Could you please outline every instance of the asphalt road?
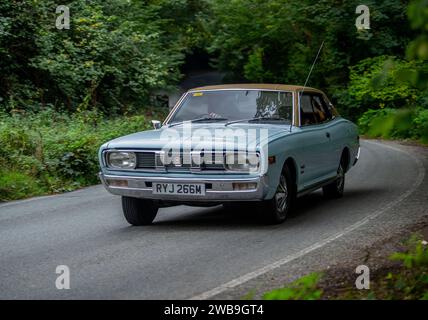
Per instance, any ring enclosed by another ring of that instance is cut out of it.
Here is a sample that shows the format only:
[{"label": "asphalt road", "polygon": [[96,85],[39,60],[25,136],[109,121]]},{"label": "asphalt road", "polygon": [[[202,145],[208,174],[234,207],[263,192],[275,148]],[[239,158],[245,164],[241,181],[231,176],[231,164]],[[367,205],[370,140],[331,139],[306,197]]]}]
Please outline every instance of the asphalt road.
[{"label": "asphalt road", "polygon": [[[130,227],[122,216],[119,197],[108,194],[100,185],[66,194],[0,204],[0,299],[75,299],[121,298],[165,299],[210,298],[277,268],[292,263],[296,257],[315,254],[325,244],[333,246],[347,233],[357,229],[368,228],[377,217],[384,216],[408,196],[424,187],[424,163],[418,157],[383,144],[363,141],[360,163],[347,174],[345,197],[338,200],[325,200],[319,191],[299,200],[296,214],[285,223],[277,226],[262,226],[255,217],[244,213],[227,212],[220,207],[206,208],[176,207],[161,209],[153,225],[145,227]],[[56,275],[55,270],[58,265],[67,265],[70,269],[71,290],[58,290],[55,286]]]}]

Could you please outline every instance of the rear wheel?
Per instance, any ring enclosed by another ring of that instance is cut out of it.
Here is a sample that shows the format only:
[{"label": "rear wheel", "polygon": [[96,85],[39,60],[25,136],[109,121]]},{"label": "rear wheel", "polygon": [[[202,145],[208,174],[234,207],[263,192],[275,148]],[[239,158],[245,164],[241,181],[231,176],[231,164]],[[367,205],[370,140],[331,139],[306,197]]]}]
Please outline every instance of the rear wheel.
[{"label": "rear wheel", "polygon": [[266,222],[272,224],[278,224],[284,222],[287,217],[292,205],[293,200],[295,195],[292,181],[290,171],[286,165],[281,173],[279,181],[276,192],[274,196],[271,200],[266,200],[262,202],[259,209],[260,213],[264,216]]},{"label": "rear wheel", "polygon": [[135,226],[150,225],[156,217],[158,211],[158,207],[154,203],[152,200],[142,199],[123,196],[122,199],[122,207],[124,216],[128,223]]},{"label": "rear wheel", "polygon": [[337,173],[337,177],[335,181],[323,187],[323,193],[325,197],[330,198],[339,198],[343,196],[345,183],[345,171],[343,161],[341,161]]}]

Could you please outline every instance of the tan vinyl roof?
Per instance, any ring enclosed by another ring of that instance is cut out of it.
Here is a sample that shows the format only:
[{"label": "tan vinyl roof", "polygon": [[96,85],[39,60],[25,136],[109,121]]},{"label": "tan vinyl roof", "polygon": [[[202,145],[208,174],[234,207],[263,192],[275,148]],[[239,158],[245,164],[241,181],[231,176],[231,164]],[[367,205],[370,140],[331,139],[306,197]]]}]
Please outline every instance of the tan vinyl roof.
[{"label": "tan vinyl roof", "polygon": [[[213,90],[230,89],[249,89],[273,90],[296,91],[303,90],[303,86],[290,85],[276,84],[227,84],[225,85],[218,85],[199,87],[188,90],[191,91]],[[305,91],[320,91],[320,90],[313,88],[305,87]]]}]

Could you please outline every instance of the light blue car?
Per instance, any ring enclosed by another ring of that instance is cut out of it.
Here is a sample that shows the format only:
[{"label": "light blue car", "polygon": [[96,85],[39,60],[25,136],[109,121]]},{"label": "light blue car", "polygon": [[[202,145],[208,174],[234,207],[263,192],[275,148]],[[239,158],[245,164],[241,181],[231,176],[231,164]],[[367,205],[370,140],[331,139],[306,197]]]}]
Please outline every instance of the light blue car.
[{"label": "light blue car", "polygon": [[344,190],[345,174],[357,162],[360,153],[359,138],[357,126],[339,115],[324,93],[316,89],[298,86],[259,84],[236,84],[195,88],[185,93],[177,103],[164,122],[152,121],[155,130],[140,132],[112,140],[100,147],[99,156],[101,169],[100,177],[106,189],[113,194],[122,196],[123,214],[131,225],[147,225],[152,223],[160,207],[177,205],[206,206],[222,204],[226,207],[249,205],[247,210],[256,210],[268,223],[281,223],[286,219],[296,198],[320,188],[326,197],[342,197]]}]

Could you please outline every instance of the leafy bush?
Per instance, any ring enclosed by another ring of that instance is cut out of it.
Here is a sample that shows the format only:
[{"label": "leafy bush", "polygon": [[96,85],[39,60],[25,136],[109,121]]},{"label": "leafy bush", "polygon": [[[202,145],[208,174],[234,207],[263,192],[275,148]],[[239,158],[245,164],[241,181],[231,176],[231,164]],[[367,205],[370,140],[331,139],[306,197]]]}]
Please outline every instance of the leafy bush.
[{"label": "leafy bush", "polygon": [[419,92],[408,83],[404,82],[399,79],[400,71],[413,67],[414,62],[406,62],[391,56],[379,56],[374,58],[370,58],[360,61],[358,64],[351,68],[349,88],[349,94],[354,97],[356,101],[360,102],[369,101],[377,103],[381,107],[387,104],[391,107],[402,107],[404,102],[405,105],[410,104],[415,101]]},{"label": "leafy bush", "polygon": [[142,131],[150,128],[149,119],[153,116],[159,119],[166,115],[162,112],[154,112],[149,110],[145,115],[125,116],[113,119],[109,119],[94,111],[87,111],[70,115],[59,113],[49,109],[38,113],[31,113],[8,115],[0,113],[0,166],[1,170],[0,183],[0,201],[22,198],[38,194],[68,191],[97,182],[98,162],[97,155],[99,146],[107,141],[117,137],[135,132]]},{"label": "leafy bush", "polygon": [[373,137],[407,139],[415,139],[420,140],[425,143],[428,143],[428,110],[423,108],[411,109],[398,109],[385,108],[376,110],[370,109],[362,115],[359,121],[360,132],[368,136]]},{"label": "leafy bush", "polygon": [[423,92],[416,88],[411,82],[406,80],[406,74],[421,64],[419,62],[411,61],[412,62],[404,61],[392,56],[383,56],[368,58],[361,61],[350,69],[350,79],[347,89],[337,90],[335,94],[341,112],[346,116],[356,120],[365,112],[369,109],[381,109],[386,107],[395,109],[402,108],[407,108],[418,104],[424,95]]},{"label": "leafy bush", "polygon": [[0,201],[5,200],[13,199],[17,199],[25,197],[34,196],[43,193],[43,189],[39,186],[36,180],[32,177],[23,173],[14,171],[0,171]]},{"label": "leafy bush", "polygon": [[321,44],[325,40],[325,45],[308,85],[325,89],[329,95],[346,86],[349,79],[349,66],[365,58],[387,54],[396,55],[403,54],[403,46],[410,37],[410,28],[404,14],[407,3],[394,0],[370,0],[365,3],[371,10],[371,22],[376,25],[375,31],[366,31],[363,37],[355,28],[355,19],[350,17],[355,14],[355,8],[361,3],[355,0],[349,1],[276,0],[267,1],[263,0],[211,0],[212,14],[206,22],[212,38],[207,49],[218,55],[216,62],[219,68],[229,73],[232,81],[244,80],[262,82],[304,84],[307,74]]},{"label": "leafy bush", "polygon": [[407,268],[409,269],[417,267],[428,267],[428,249],[423,242],[423,238],[415,233],[407,242],[407,246],[410,248],[405,252],[400,252],[394,253],[391,257],[392,260],[399,261]]},{"label": "leafy bush", "polygon": [[421,110],[419,111],[414,119],[415,129],[413,129],[417,132],[421,139],[423,143],[428,143],[428,109],[424,109],[426,110]]},{"label": "leafy bush", "polygon": [[179,68],[184,61],[184,53],[202,41],[199,17],[207,8],[206,1],[168,0],[143,1],[103,0],[73,0],[66,3],[70,10],[70,29],[57,30],[54,23],[59,16],[54,10],[59,4],[52,0],[29,0],[27,1],[0,1],[0,108],[7,111],[14,110],[39,111],[50,105],[59,110],[67,110],[71,112],[96,108],[110,115],[116,113],[121,114],[131,111],[135,112],[138,106],[147,103],[156,90],[172,88],[181,76]]},{"label": "leafy bush", "polygon": [[283,288],[274,290],[267,293],[263,296],[263,300],[316,300],[320,298],[322,294],[322,290],[318,286],[318,282],[322,276],[317,273],[312,273],[300,278],[292,283],[288,286]]},{"label": "leafy bush", "polygon": [[390,272],[379,287],[383,289],[383,291],[388,293],[387,297],[390,299],[415,299],[428,300],[428,248],[426,243],[420,235],[414,234],[407,242],[408,251],[394,253],[390,258],[401,263],[404,268],[401,272],[397,273]]},{"label": "leafy bush", "polygon": [[[428,57],[428,2],[425,0],[412,0],[408,7],[408,15],[412,28],[420,32],[417,38],[411,42],[407,48],[407,57],[412,60],[427,61]],[[428,68],[426,63],[422,63],[418,68],[411,70],[412,82],[419,88],[423,90],[428,90]]]}]

